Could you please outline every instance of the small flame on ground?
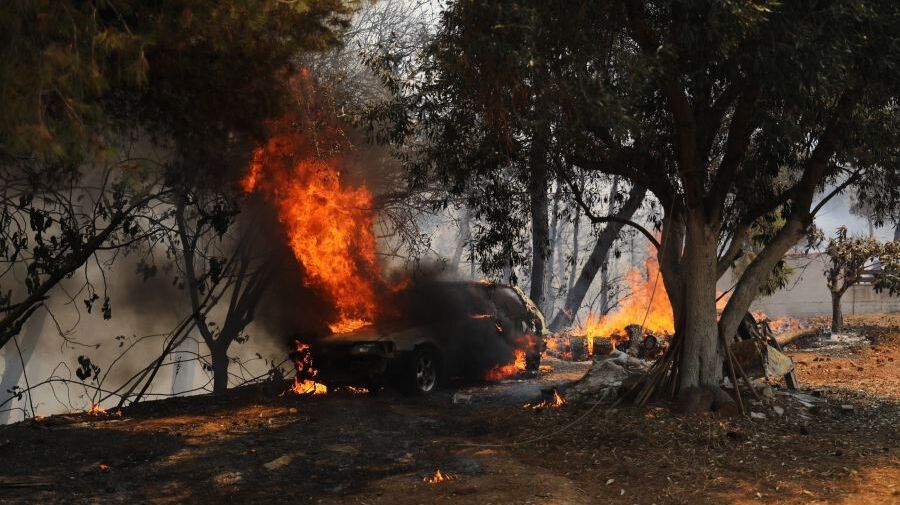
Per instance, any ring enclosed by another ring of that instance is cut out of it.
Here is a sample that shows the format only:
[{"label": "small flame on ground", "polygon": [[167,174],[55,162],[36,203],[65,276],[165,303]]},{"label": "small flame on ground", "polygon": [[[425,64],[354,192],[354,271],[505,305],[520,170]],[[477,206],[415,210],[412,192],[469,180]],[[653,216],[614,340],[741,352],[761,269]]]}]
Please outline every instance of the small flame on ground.
[{"label": "small flame on ground", "polygon": [[494,316],[491,314],[471,314],[468,316],[472,319],[480,320],[481,319],[488,319]]},{"label": "small flame on ground", "polygon": [[101,407],[99,403],[92,403],[88,411],[87,410],[87,415],[94,416],[103,416],[107,415],[107,411]]},{"label": "small flame on ground", "polygon": [[484,378],[488,381],[498,381],[512,377],[527,369],[525,350],[515,349],[514,354],[515,357],[514,361],[503,365],[497,365],[486,373]]},{"label": "small flame on ground", "polygon": [[535,404],[529,403],[524,404],[523,408],[530,410],[540,410],[550,408],[550,409],[559,408],[565,405],[566,403],[565,399],[561,397],[555,387],[552,391],[552,399],[548,400],[545,400]]},{"label": "small flame on ground", "polygon": [[430,484],[435,484],[448,481],[454,480],[457,478],[450,474],[442,473],[440,469],[437,469],[434,475],[424,477],[423,481]]}]

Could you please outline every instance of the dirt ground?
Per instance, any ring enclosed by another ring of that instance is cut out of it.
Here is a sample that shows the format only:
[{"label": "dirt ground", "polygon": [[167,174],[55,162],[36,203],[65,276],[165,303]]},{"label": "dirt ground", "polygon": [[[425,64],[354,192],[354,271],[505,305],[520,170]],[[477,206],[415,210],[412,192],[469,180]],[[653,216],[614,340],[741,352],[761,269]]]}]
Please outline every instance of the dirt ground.
[{"label": "dirt ground", "polygon": [[[898,504],[900,497],[900,316],[847,317],[872,343],[839,350],[819,349],[791,352],[804,393],[816,399],[811,408],[798,408],[776,387],[774,402],[787,401],[783,416],[761,403],[750,406],[767,419],[721,418],[714,415],[677,417],[661,406],[636,409],[568,405],[560,409],[533,411],[522,409],[522,399],[548,383],[576,378],[588,365],[557,362],[555,372],[539,380],[468,388],[471,404],[453,404],[451,390],[425,399],[406,399],[387,392],[373,397],[339,393],[317,398],[279,397],[276,391],[259,388],[235,391],[223,398],[205,397],[181,398],[137,405],[118,417],[59,416],[0,428],[0,503],[87,503],[420,504],[443,503],[502,504],[628,504],[763,503]],[[439,469],[454,478],[436,485],[422,482]]]}]

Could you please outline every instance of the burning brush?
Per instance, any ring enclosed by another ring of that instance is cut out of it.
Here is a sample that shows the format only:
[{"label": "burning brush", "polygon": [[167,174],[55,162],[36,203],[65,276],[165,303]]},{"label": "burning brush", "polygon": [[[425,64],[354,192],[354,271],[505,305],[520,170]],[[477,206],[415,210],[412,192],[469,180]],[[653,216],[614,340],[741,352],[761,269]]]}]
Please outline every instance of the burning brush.
[{"label": "burning brush", "polygon": [[120,417],[122,416],[122,410],[116,410],[112,412],[109,412],[102,408],[99,403],[91,403],[89,409],[86,413],[86,415],[91,416],[111,416],[109,415]]},{"label": "burning brush", "polygon": [[103,416],[107,415],[107,411],[101,407],[99,403],[92,403],[88,411],[87,410],[87,415],[92,416]]}]

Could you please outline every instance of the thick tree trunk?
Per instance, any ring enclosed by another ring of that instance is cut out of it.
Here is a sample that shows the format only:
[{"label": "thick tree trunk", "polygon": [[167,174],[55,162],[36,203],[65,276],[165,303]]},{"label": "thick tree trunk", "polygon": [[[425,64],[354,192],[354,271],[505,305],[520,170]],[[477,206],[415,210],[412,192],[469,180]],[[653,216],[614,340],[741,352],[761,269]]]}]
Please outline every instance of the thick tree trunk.
[{"label": "thick tree trunk", "polygon": [[549,229],[548,208],[549,200],[546,187],[546,173],[534,175],[535,179],[530,192],[532,227],[532,259],[529,296],[538,307],[544,307],[545,303],[545,275],[547,262],[549,241]]},{"label": "thick tree trunk", "polygon": [[840,332],[843,328],[843,320],[841,304],[842,293],[838,292],[831,292],[832,304],[832,313],[831,332]]},{"label": "thick tree trunk", "polygon": [[213,373],[213,394],[223,394],[228,388],[228,375],[229,359],[227,355],[227,347],[219,344],[210,346],[211,358]]},{"label": "thick tree trunk", "polygon": [[704,389],[717,387],[722,377],[722,357],[718,335],[717,317],[715,300],[716,296],[717,264],[717,232],[704,222],[701,216],[691,215],[687,224],[687,230],[682,268],[684,279],[683,333],[684,345],[679,370],[680,391],[685,392],[698,388]]}]

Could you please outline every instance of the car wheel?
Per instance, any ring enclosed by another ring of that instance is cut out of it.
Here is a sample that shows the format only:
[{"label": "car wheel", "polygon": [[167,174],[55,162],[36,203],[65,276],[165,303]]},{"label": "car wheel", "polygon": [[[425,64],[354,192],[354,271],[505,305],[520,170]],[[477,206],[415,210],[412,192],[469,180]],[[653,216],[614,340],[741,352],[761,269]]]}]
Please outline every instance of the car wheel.
[{"label": "car wheel", "polygon": [[418,395],[429,394],[438,388],[441,376],[441,364],[438,354],[434,349],[428,348],[417,348],[410,356],[405,376],[403,379],[403,390],[409,394]]}]

